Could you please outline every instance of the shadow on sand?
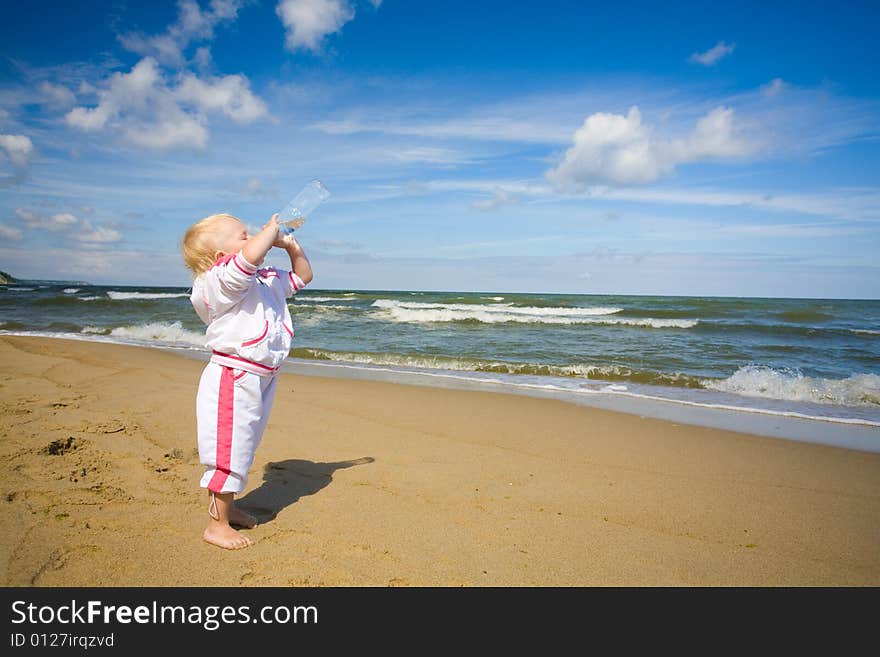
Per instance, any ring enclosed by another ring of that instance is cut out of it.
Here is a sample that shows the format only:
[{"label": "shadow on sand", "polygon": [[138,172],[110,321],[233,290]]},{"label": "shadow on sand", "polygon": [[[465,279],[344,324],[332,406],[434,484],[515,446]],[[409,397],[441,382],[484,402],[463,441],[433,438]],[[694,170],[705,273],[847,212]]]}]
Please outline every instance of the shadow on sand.
[{"label": "shadow on sand", "polygon": [[267,523],[275,518],[279,512],[298,501],[302,497],[314,494],[330,484],[333,473],[337,470],[374,462],[373,457],[363,457],[355,460],[326,463],[318,463],[305,460],[291,459],[267,463],[264,468],[263,481],[259,488],[253,490],[237,501],[236,505],[256,516],[261,524]]}]

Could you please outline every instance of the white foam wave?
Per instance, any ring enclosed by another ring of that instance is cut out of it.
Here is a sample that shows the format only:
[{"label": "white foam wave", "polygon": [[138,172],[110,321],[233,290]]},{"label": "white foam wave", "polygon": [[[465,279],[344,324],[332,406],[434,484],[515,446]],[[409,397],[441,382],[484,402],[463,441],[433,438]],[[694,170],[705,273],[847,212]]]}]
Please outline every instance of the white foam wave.
[{"label": "white foam wave", "polygon": [[380,308],[400,308],[417,310],[486,311],[484,312],[542,316],[546,315],[571,317],[609,315],[619,312],[623,309],[616,307],[531,307],[527,306],[515,307],[510,303],[500,304],[459,304],[412,302],[406,302],[388,299],[378,299],[371,305]]},{"label": "white foam wave", "polygon": [[[737,406],[728,404],[676,399],[650,394],[632,392],[607,385],[599,389],[581,389],[577,390],[550,384],[521,383],[513,382],[508,379],[478,378],[468,373],[446,373],[438,371],[412,371],[402,373],[431,378],[458,379],[471,384],[499,384],[510,389],[534,389],[558,391],[574,395],[583,395],[587,397],[594,395],[611,395],[669,403],[676,405],[735,411],[753,414],[796,418],[852,425],[880,426],[880,423],[865,419],[814,415],[794,411],[778,410],[755,407]],[[400,374],[402,370],[394,370],[375,365],[352,363],[330,363],[318,361],[309,361],[310,366],[359,370]],[[639,407],[627,412],[642,414]],[[872,446],[870,451],[880,451]]]},{"label": "white foam wave", "polygon": [[490,296],[488,297],[481,297],[479,298],[492,300],[497,302],[499,301],[503,301],[505,297],[501,296]]},{"label": "white foam wave", "polygon": [[76,297],[81,301],[88,301],[104,299],[106,297],[100,296],[87,296],[85,297]]},{"label": "white foam wave", "polygon": [[105,327],[89,326],[85,326],[79,331],[82,333],[105,334],[109,333],[108,329]]},{"label": "white foam wave", "polygon": [[320,302],[336,301],[345,300],[346,295],[336,296],[332,297],[320,296],[315,296],[303,295],[298,297],[305,301],[313,302],[311,301]]},{"label": "white foam wave", "polygon": [[77,293],[80,289],[81,288],[65,288],[62,293],[69,294],[73,294]]},{"label": "white foam wave", "polygon": [[120,327],[112,329],[109,334],[112,337],[150,343],[156,342],[174,344],[184,344],[201,347],[205,347],[205,334],[200,332],[184,329],[180,321],[173,322],[154,322],[145,324]]},{"label": "white foam wave", "polygon": [[876,330],[862,329],[849,329],[850,331],[858,334],[875,335],[880,335],[880,331]]},{"label": "white foam wave", "polygon": [[[32,287],[15,287],[12,286],[8,287],[9,292],[10,291],[19,292],[27,292],[36,290],[38,288]],[[43,287],[47,287],[45,286],[40,286]]]},{"label": "white foam wave", "polygon": [[880,376],[872,374],[855,374],[840,380],[809,377],[804,376],[799,370],[786,368],[776,369],[766,366],[749,365],[740,368],[731,376],[720,381],[709,379],[701,381],[706,388],[748,396],[828,404],[873,407],[880,406]]},{"label": "white foam wave", "polygon": [[[306,348],[313,358],[344,363],[357,363],[373,365],[387,365],[435,370],[470,371],[495,371],[507,373],[515,373],[535,366],[528,363],[511,363],[471,358],[432,356],[420,356],[392,353],[338,352],[312,348]],[[559,375],[586,375],[594,369],[590,366],[546,366]]]},{"label": "white foam wave", "polygon": [[697,324],[699,320],[644,318],[614,318],[606,316],[622,311],[619,307],[594,307],[580,308],[558,307],[515,307],[510,304],[437,304],[414,302],[403,302],[387,299],[378,299],[371,306],[381,309],[392,321],[417,323],[438,322],[449,322],[473,320],[485,323],[500,323],[509,322],[555,324],[616,324],[657,328],[691,328]]},{"label": "white foam wave", "polygon": [[[631,368],[622,365],[576,364],[563,365],[508,361],[499,361],[487,359],[446,356],[414,355],[393,353],[347,352],[339,352],[313,348],[304,348],[313,358],[330,361],[418,368],[422,369],[519,375],[531,375],[596,379],[610,379],[633,376],[634,372]],[[668,382],[675,382],[686,375],[676,373],[663,376]],[[620,390],[620,387],[612,387],[611,390]]]},{"label": "white foam wave", "polygon": [[305,308],[309,308],[319,310],[359,310],[359,308],[352,306],[347,306],[332,304],[313,304],[298,302],[294,305],[296,309]]},{"label": "white foam wave", "polygon": [[107,294],[112,300],[130,300],[135,299],[139,300],[146,299],[179,298],[185,297],[187,298],[191,295],[187,293],[152,293],[132,292],[108,291]]}]

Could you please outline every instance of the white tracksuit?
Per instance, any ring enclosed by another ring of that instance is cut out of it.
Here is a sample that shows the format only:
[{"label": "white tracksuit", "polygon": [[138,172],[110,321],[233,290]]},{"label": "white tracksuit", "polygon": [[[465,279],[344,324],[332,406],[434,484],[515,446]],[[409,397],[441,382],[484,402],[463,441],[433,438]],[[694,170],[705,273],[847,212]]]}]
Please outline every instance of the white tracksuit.
[{"label": "white tracksuit", "polygon": [[258,269],[238,253],[220,258],[212,268],[194,279],[191,301],[197,313],[207,326],[206,343],[212,350],[212,356],[201,376],[196,403],[199,456],[206,469],[200,485],[216,493],[242,492],[246,486],[255,451],[262,437],[274,399],[277,374],[290,349],[294,333],[286,300],[305,285],[297,274],[272,267]]}]

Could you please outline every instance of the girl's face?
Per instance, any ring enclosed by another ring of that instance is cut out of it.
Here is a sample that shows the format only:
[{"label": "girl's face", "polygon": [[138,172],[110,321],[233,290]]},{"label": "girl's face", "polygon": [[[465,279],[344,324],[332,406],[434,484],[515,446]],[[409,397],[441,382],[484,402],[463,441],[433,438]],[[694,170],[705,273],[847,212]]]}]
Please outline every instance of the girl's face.
[{"label": "girl's face", "polygon": [[249,239],[248,231],[244,224],[239,220],[231,217],[225,217],[218,220],[217,237],[217,242],[218,250],[215,255],[215,259],[225,255],[238,253],[242,249]]}]

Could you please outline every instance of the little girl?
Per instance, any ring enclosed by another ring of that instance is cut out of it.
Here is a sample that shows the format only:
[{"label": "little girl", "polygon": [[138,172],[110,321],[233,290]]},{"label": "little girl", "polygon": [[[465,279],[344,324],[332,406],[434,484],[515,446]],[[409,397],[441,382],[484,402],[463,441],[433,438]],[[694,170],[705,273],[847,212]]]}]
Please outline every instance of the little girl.
[{"label": "little girl", "polygon": [[[283,236],[275,214],[256,235],[251,236],[242,222],[229,214],[217,214],[202,219],[187,230],[183,240],[183,251],[186,264],[195,276],[191,297],[195,311],[207,326],[206,343],[213,353],[201,376],[196,401],[199,456],[206,469],[200,486],[209,490],[209,523],[202,537],[208,542],[227,549],[237,549],[252,546],[253,541],[231,527],[230,523],[247,528],[255,527],[258,520],[234,506],[234,495],[244,490],[255,451],[262,437],[273,402],[278,372],[290,349],[294,332],[286,300],[311,281],[313,276],[310,264],[303,250],[292,236]],[[272,246],[285,249],[290,257],[291,271],[259,267]]]}]

